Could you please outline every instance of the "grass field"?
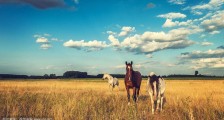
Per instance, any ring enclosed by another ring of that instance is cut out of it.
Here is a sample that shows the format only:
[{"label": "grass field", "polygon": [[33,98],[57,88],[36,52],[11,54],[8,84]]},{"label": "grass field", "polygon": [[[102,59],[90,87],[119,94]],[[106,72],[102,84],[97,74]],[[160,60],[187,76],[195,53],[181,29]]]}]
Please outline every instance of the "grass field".
[{"label": "grass field", "polygon": [[49,118],[57,120],[100,120],[133,120],[146,120],[150,119],[161,120],[187,120],[191,119],[198,120],[224,120],[224,80],[208,80],[204,81],[200,80],[166,80],[166,100],[163,112],[158,112],[154,115],[151,114],[149,95],[146,92],[146,79],[142,83],[139,100],[136,106],[132,101],[132,105],[127,107],[127,101],[126,92],[124,86],[123,79],[119,79],[120,83],[120,92],[116,87],[112,93],[109,89],[107,82],[99,79],[83,80],[82,79],[70,80],[31,80],[6,80],[0,81],[0,119],[13,118]]}]

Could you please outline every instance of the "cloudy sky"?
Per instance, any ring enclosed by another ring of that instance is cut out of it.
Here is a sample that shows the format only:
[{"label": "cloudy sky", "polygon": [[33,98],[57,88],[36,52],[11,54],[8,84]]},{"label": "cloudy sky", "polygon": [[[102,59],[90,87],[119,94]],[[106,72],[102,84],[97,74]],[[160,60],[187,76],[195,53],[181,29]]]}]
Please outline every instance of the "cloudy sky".
[{"label": "cloudy sky", "polygon": [[198,70],[200,74],[209,75],[224,75],[224,0],[122,0],[27,0],[0,0],[0,73],[39,75],[54,73],[61,76],[65,71],[70,70],[86,71],[90,74],[107,73],[116,73],[125,74],[125,61],[133,61],[134,65],[134,70],[139,70],[144,76],[152,71],[160,75],[179,74],[194,74],[194,70]]}]

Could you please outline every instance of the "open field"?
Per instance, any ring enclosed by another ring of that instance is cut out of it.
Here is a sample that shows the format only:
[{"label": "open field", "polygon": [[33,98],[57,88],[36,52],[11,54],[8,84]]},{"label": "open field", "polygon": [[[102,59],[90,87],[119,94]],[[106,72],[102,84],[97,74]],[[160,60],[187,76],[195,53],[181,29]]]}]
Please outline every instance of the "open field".
[{"label": "open field", "polygon": [[200,120],[224,120],[224,80],[208,80],[204,81],[200,80],[189,80],[185,81],[177,80],[166,80],[166,101],[164,107],[164,111],[156,113],[155,115],[151,115],[149,95],[146,92],[146,80],[143,81],[141,88],[139,101],[137,105],[132,104],[131,106],[127,106],[127,102],[126,91],[124,87],[123,79],[120,79],[120,92],[116,87],[112,93],[109,89],[107,82],[99,79],[85,80],[73,80],[35,80],[31,81],[25,80],[24,81],[18,80],[6,80],[0,81],[0,118],[51,118],[57,120],[84,120],[88,119],[99,120],[117,120],[137,119],[142,120],[152,119],[161,120],[187,120],[191,119]]}]

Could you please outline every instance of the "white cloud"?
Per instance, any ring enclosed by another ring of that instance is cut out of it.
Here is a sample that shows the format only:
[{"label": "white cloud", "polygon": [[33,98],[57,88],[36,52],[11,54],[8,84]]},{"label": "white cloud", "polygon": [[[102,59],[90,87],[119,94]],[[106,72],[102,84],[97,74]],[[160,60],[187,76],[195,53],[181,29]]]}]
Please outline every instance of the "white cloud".
[{"label": "white cloud", "polygon": [[45,37],[38,37],[36,40],[37,43],[49,43],[48,39]]},{"label": "white cloud", "polygon": [[52,46],[48,40],[48,37],[52,36],[50,34],[46,34],[46,33],[42,35],[37,35],[37,34],[32,37],[36,38],[36,43],[40,44],[40,48],[44,50],[51,48]]},{"label": "white cloud", "polygon": [[200,44],[203,46],[208,46],[213,45],[213,43],[205,41]]},{"label": "white cloud", "polygon": [[134,31],[135,31],[135,27],[125,26],[123,28],[122,26],[121,33],[120,31],[119,36],[125,36]]},{"label": "white cloud", "polygon": [[175,21],[173,23],[172,19],[166,19],[166,21],[163,25],[162,27],[169,27],[182,26],[189,26],[193,24],[193,21],[192,20],[188,20],[183,22]]},{"label": "white cloud", "polygon": [[207,3],[202,4],[193,6],[189,7],[191,6],[189,6],[183,9],[186,10],[191,10],[192,13],[196,15],[202,15],[202,11],[205,10],[210,10],[214,11],[215,10],[219,10],[224,3],[224,0],[211,0]]},{"label": "white cloud", "polygon": [[148,58],[152,58],[154,56],[151,54],[147,54],[146,57]]},{"label": "white cloud", "polygon": [[196,22],[205,20],[205,19],[210,17],[214,14],[210,12],[208,13],[202,17],[197,19],[194,19],[193,22]]},{"label": "white cloud", "polygon": [[224,68],[224,58],[200,58],[202,59],[197,59],[192,61],[193,65],[193,66],[190,67],[194,69],[207,68]]},{"label": "white cloud", "polygon": [[189,30],[190,28],[191,30],[192,35],[194,33],[199,33],[204,32],[204,30],[198,26],[194,25],[189,26]]},{"label": "white cloud", "polygon": [[202,15],[203,13],[199,11],[193,11],[191,12],[195,15]]},{"label": "white cloud", "polygon": [[120,44],[118,39],[113,36],[115,35],[109,35],[108,37],[109,41],[110,39],[111,45],[115,46],[119,46],[119,44]]},{"label": "white cloud", "polygon": [[181,54],[181,58],[187,59],[191,59],[204,58],[211,58],[224,57],[224,49],[217,49],[213,50],[210,50],[202,52],[204,51],[194,51],[190,53],[185,53]]},{"label": "white cloud", "polygon": [[215,31],[217,30],[210,32],[209,34],[215,35],[213,34],[219,34],[221,32],[219,31]]},{"label": "white cloud", "polygon": [[55,41],[59,41],[58,38],[53,38],[50,40]]},{"label": "white cloud", "polygon": [[84,50],[89,51],[95,51],[100,50],[106,47],[108,47],[108,45],[104,42],[95,40],[86,42],[83,40],[78,41],[72,40],[70,40],[66,42],[63,44],[65,47],[75,48],[80,50],[80,49],[84,48]]},{"label": "white cloud", "polygon": [[64,41],[62,40],[60,40],[57,38],[51,38],[51,41],[60,42]]},{"label": "white cloud", "polygon": [[212,7],[208,4],[201,4],[203,5],[198,5],[191,7],[192,10],[201,9],[212,9]]},{"label": "white cloud", "polygon": [[178,22],[173,22],[172,19],[166,19],[166,21],[163,25],[163,27],[172,27],[177,26]]},{"label": "white cloud", "polygon": [[134,64],[134,66],[133,67],[138,70],[144,67],[144,65],[140,64]]},{"label": "white cloud", "polygon": [[125,69],[125,65],[124,64],[120,65],[114,66],[114,68],[119,69]]},{"label": "white cloud", "polygon": [[186,39],[189,34],[193,34],[190,31],[190,30],[183,28],[178,28],[180,29],[175,29],[171,30],[167,33],[163,32],[164,31],[158,32],[153,32],[147,31],[140,35],[138,34],[136,34],[132,36],[127,37],[121,42],[121,46],[123,47],[130,52],[134,52],[138,54],[150,54],[154,52],[166,49],[179,49],[187,47],[193,44],[194,44],[194,42]]},{"label": "white cloud", "polygon": [[170,12],[170,13],[158,15],[157,17],[169,19],[173,19],[184,18],[186,17],[186,15],[181,13]]},{"label": "white cloud", "polygon": [[201,33],[200,38],[203,38],[207,35],[203,34],[202,34]]},{"label": "white cloud", "polygon": [[178,40],[180,41],[166,42],[154,42],[156,41],[145,43],[147,44],[142,45],[141,49],[140,47],[141,52],[145,53],[148,54],[146,53],[151,53],[153,52],[162,50],[167,49],[179,49],[187,47],[195,43],[193,41],[183,40]]},{"label": "white cloud", "polygon": [[192,10],[196,10],[196,9],[200,10],[203,9],[201,10],[206,9],[211,9],[209,10],[214,9],[216,9],[220,7],[220,5],[221,7],[224,2],[224,0],[210,0],[209,3],[205,4],[198,5],[194,6],[191,7]]},{"label": "white cloud", "polygon": [[168,0],[169,3],[180,5],[185,4],[185,1],[187,0]]},{"label": "white cloud", "polygon": [[193,32],[189,29],[185,28],[177,28],[179,29],[174,29],[169,31],[169,32],[166,33],[162,31],[160,32],[152,32],[148,31],[144,32],[141,36],[141,40],[142,39],[146,41],[150,41],[163,42],[173,41],[182,40],[184,39],[185,40],[188,35],[193,33],[190,32]]},{"label": "white cloud", "polygon": [[[101,50],[104,48],[113,46],[114,47],[119,49],[120,50],[124,50],[137,54],[144,54],[148,56],[145,56],[151,58],[152,56],[151,54],[154,52],[169,49],[182,49],[190,46],[196,43],[190,40],[189,40],[188,36],[192,34],[198,33],[203,31],[197,26],[193,25],[189,25],[188,28],[181,28],[173,29],[167,32],[162,31],[158,32],[146,31],[141,34],[136,34],[127,36],[122,40],[118,40],[118,38],[117,37],[126,35],[131,32],[135,31],[135,27],[122,27],[121,32],[119,35],[115,32],[111,31],[107,31],[108,35],[108,39],[111,43],[107,44],[104,42],[95,40],[93,41],[86,42],[83,40],[78,41],[70,40],[62,44],[66,47],[75,48],[79,50],[84,50],[88,51]],[[184,26],[188,24],[192,24],[193,20],[186,20],[188,21],[181,22],[177,22],[178,26]],[[124,32],[126,33],[121,33]]]},{"label": "white cloud", "polygon": [[224,21],[223,23],[224,17],[224,10],[220,11],[215,12],[215,14],[208,19],[203,20],[201,23],[201,25],[206,31],[211,33],[212,34],[216,34],[220,32],[218,30],[224,29]]},{"label": "white cloud", "polygon": [[180,57],[181,59],[179,60],[183,61],[181,60],[186,60],[192,63],[193,64],[189,67],[193,69],[210,68],[224,68],[224,49],[220,48],[216,48],[218,49],[203,51],[195,51],[188,53],[182,53]]},{"label": "white cloud", "polygon": [[107,31],[107,34],[112,35],[116,35],[118,33],[111,31]]},{"label": "white cloud", "polygon": [[193,24],[193,21],[191,20],[186,20],[188,21],[180,22],[177,24],[180,26],[188,26]]},{"label": "white cloud", "polygon": [[175,64],[170,63],[166,64],[166,66],[171,67],[178,66]]},{"label": "white cloud", "polygon": [[40,47],[40,48],[45,50],[50,48],[53,47],[49,44],[42,44]]},{"label": "white cloud", "polygon": [[[125,37],[121,42],[115,37],[114,32],[110,31],[106,32],[110,35],[108,35],[108,39],[110,42],[110,44],[106,44],[105,42],[95,40],[86,42],[83,40],[78,41],[70,40],[62,44],[66,47],[75,48],[79,50],[93,51],[97,50],[101,50],[106,47],[114,46],[120,50],[124,50],[138,54],[143,54],[147,55],[148,58],[152,57],[151,53],[162,50],[169,49],[180,49],[185,48],[193,44],[194,44],[194,42],[190,40],[188,40],[188,35],[196,33],[194,29],[197,29],[195,28],[188,29],[186,28],[180,28],[176,29],[173,29],[167,32],[162,32],[164,31],[159,32],[155,32],[147,31],[142,34],[136,34],[129,36]],[[124,28],[121,30],[126,31],[132,31],[135,29],[133,28]]]}]

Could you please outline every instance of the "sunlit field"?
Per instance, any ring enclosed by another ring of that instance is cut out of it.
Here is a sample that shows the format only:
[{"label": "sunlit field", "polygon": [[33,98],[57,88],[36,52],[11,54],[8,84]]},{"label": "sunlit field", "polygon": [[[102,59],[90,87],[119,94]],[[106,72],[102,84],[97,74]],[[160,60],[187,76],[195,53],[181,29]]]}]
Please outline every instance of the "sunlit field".
[{"label": "sunlit field", "polygon": [[164,110],[153,115],[151,114],[151,110],[149,96],[146,92],[146,80],[143,80],[140,92],[139,102],[135,105],[133,102],[129,107],[127,104],[127,99],[123,79],[119,79],[120,85],[120,91],[117,87],[111,92],[107,82],[100,79],[70,79],[62,80],[56,79],[58,80],[4,80],[0,81],[0,118],[18,118],[46,118],[58,120],[112,120],[129,120],[127,119],[142,120],[154,119],[159,120],[187,120],[191,119],[198,120],[224,120],[224,80],[166,80],[166,86]]}]

